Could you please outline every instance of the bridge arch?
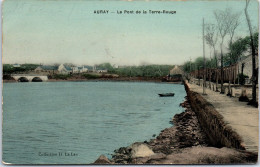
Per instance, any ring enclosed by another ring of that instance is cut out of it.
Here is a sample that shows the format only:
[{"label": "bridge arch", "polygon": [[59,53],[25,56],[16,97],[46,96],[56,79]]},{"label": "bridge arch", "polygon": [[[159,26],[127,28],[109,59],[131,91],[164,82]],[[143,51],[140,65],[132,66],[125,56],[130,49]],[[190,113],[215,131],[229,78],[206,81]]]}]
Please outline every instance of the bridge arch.
[{"label": "bridge arch", "polygon": [[32,82],[43,82],[43,80],[39,77],[34,77],[32,80]]},{"label": "bridge arch", "polygon": [[29,82],[29,79],[25,77],[20,77],[18,80],[18,82]]}]

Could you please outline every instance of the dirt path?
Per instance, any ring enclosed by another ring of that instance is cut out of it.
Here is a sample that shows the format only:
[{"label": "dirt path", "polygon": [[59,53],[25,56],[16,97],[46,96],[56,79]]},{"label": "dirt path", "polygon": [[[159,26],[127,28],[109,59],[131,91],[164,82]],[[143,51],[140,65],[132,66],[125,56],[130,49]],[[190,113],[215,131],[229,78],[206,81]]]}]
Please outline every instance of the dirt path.
[{"label": "dirt path", "polygon": [[259,119],[258,108],[252,107],[253,106],[248,106],[247,103],[238,101],[238,98],[231,98],[223,94],[221,94],[208,89],[206,89],[206,94],[208,95],[202,95],[203,91],[203,88],[194,84],[188,84],[191,90],[192,91],[196,92],[203,96],[206,100],[212,104],[220,114],[224,117],[224,121],[228,124],[239,134],[243,141],[243,143],[247,151],[258,152],[259,129]]}]

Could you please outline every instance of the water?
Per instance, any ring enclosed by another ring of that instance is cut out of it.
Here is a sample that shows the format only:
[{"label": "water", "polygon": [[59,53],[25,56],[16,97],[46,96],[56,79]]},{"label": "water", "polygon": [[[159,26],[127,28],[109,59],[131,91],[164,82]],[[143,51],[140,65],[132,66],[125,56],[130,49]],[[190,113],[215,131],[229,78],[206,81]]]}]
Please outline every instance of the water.
[{"label": "water", "polygon": [[[102,153],[109,157],[114,150],[120,147],[129,145],[134,142],[148,140],[152,138],[153,134],[158,135],[162,129],[172,126],[169,122],[174,115],[183,111],[179,104],[183,101],[186,94],[183,85],[154,83],[134,82],[53,82],[31,83],[4,83],[3,92],[3,161],[8,163],[23,164],[84,164],[94,162]],[[175,92],[175,97],[159,97],[156,93],[166,93],[168,92]],[[65,153],[75,155],[73,156],[65,156]]]}]

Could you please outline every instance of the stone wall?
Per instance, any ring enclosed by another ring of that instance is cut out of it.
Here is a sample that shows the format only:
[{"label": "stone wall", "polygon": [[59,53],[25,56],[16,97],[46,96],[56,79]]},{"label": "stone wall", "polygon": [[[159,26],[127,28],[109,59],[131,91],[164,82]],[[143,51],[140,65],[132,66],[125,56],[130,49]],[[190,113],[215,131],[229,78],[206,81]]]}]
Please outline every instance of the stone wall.
[{"label": "stone wall", "polygon": [[245,150],[244,146],[242,145],[242,141],[239,135],[229,126],[224,122],[222,115],[219,114],[217,110],[200,95],[198,93],[191,91],[186,83],[184,83],[186,92],[187,92],[187,96],[193,110],[196,114],[200,124],[203,130],[206,134],[211,144],[216,147],[225,147],[234,148],[238,149]]}]

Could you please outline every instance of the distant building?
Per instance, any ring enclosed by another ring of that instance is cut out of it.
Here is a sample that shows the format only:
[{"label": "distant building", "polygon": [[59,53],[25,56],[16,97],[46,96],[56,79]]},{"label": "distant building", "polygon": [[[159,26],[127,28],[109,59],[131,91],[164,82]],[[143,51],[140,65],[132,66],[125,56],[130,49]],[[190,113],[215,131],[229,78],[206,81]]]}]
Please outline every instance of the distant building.
[{"label": "distant building", "polygon": [[43,65],[38,67],[34,70],[36,73],[51,74],[73,74],[89,72],[100,73],[106,73],[109,71],[106,69],[100,68],[96,68],[96,66],[83,66],[77,67],[79,66],[70,67],[63,64],[62,64],[58,66]]},{"label": "distant building", "polygon": [[72,68],[68,66],[66,66],[62,64],[59,66],[58,67],[58,73],[63,74],[68,74],[72,73]]},{"label": "distant building", "polygon": [[170,70],[170,74],[171,76],[176,75],[183,75],[184,74],[183,70],[181,70],[176,64],[173,69]]},{"label": "distant building", "polygon": [[79,73],[79,67],[71,67],[72,71],[72,73]]},{"label": "distant building", "polygon": [[169,75],[166,76],[168,77],[163,78],[163,81],[170,82],[168,81],[173,82],[180,82],[182,79],[182,77],[184,73],[182,69],[179,68],[181,67],[175,66],[174,68],[170,70]]},{"label": "distant building", "polygon": [[109,71],[107,69],[101,68],[94,66],[93,66],[92,70],[93,68],[92,72],[97,73],[106,73]]},{"label": "distant building", "polygon": [[71,67],[72,69],[72,73],[81,73],[88,72],[88,67],[90,66],[83,66],[79,67]]},{"label": "distant building", "polygon": [[85,67],[84,65],[84,69],[83,67],[82,72],[93,72],[93,67],[91,66],[86,65]]},{"label": "distant building", "polygon": [[13,67],[17,68],[22,66],[19,64],[13,64]]},{"label": "distant building", "polygon": [[109,71],[106,69],[97,69],[96,72],[101,73],[107,73]]},{"label": "distant building", "polygon": [[92,69],[92,72],[97,72],[95,64]]},{"label": "distant building", "polygon": [[62,64],[58,66],[44,65],[38,67],[34,70],[36,73],[51,74],[68,74],[72,73],[72,68],[64,65]]}]

